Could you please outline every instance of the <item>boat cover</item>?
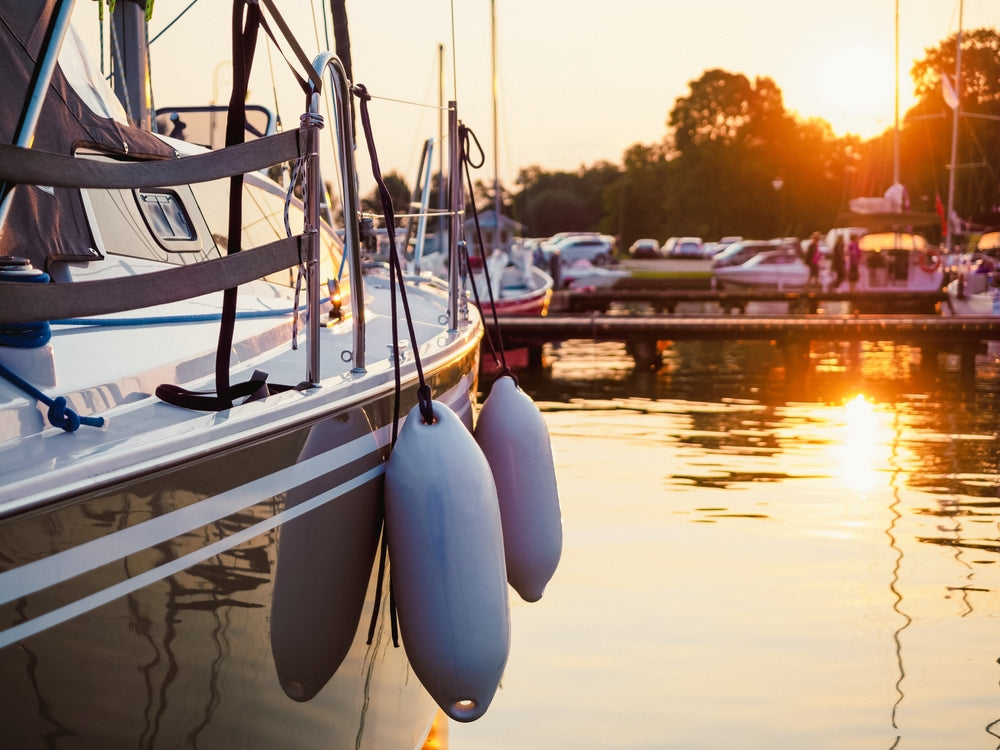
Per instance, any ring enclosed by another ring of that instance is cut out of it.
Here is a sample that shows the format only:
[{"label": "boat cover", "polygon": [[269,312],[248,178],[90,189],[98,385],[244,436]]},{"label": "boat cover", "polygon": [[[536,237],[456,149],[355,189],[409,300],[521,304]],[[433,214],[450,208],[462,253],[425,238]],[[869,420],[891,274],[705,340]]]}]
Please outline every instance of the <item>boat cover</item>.
[{"label": "boat cover", "polygon": [[[9,216],[0,236],[0,254],[27,257],[36,268],[47,269],[53,261],[85,261],[100,258],[88,226],[81,197],[78,190],[38,186],[21,186],[15,190]],[[72,154],[79,148],[90,148],[112,155],[134,159],[173,158],[177,153],[154,135],[95,114],[72,88],[61,68],[56,66],[31,147],[53,153]],[[37,55],[42,44],[55,3],[51,0],[0,0],[0,69],[4,82],[5,95],[0,102],[0,141],[13,143]]]}]

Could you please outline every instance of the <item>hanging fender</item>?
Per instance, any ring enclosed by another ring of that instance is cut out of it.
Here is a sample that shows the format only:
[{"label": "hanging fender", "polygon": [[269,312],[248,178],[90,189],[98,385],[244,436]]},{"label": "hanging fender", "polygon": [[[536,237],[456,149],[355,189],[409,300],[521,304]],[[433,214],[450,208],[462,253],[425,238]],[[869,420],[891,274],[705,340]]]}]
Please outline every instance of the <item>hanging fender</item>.
[{"label": "hanging fender", "polygon": [[486,711],[496,691],[509,654],[510,622],[500,516],[496,490],[487,460],[463,422],[444,404],[433,401],[434,422],[424,422],[418,405],[409,412],[390,455],[385,474],[385,517],[392,587],[404,649],[416,675],[443,711],[452,719],[463,722],[474,721]]},{"label": "hanging fender", "polygon": [[479,414],[474,434],[490,465],[497,490],[501,516],[508,581],[525,601],[534,602],[541,598],[546,585],[557,568],[562,548],[562,521],[550,437],[542,415],[531,399],[509,375],[496,380]]}]

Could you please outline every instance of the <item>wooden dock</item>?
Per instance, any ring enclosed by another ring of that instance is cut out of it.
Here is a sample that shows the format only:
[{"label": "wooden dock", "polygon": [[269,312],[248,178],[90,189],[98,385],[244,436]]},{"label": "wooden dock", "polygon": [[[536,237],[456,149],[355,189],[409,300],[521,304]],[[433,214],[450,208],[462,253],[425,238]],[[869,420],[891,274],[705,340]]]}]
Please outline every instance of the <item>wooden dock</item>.
[{"label": "wooden dock", "polygon": [[850,310],[862,314],[896,314],[900,313],[935,314],[941,306],[950,306],[948,293],[941,291],[916,292],[903,290],[876,293],[868,292],[778,291],[739,291],[679,288],[663,285],[648,284],[643,286],[631,285],[588,290],[562,290],[554,294],[551,306],[553,312],[579,313],[596,311],[607,312],[614,306],[648,305],[656,312],[674,313],[679,305],[685,303],[713,303],[724,313],[746,313],[748,305],[756,302],[771,303],[784,303],[788,312],[816,313],[823,304],[829,302],[847,302]]},{"label": "wooden dock", "polygon": [[[801,367],[808,359],[812,341],[872,341],[902,343],[920,347],[924,356],[952,350],[962,355],[963,368],[974,368],[974,356],[986,341],[1000,341],[1000,316],[987,317],[920,315],[784,315],[762,316],[703,315],[699,316],[602,314],[592,313],[588,315],[552,315],[545,317],[503,317],[498,321],[505,348],[529,347],[539,353],[544,343],[576,339],[624,342],[639,367],[657,369],[662,363],[658,342],[685,340],[771,340],[783,347],[789,368]],[[496,330],[488,319],[488,328],[493,336]]]}]

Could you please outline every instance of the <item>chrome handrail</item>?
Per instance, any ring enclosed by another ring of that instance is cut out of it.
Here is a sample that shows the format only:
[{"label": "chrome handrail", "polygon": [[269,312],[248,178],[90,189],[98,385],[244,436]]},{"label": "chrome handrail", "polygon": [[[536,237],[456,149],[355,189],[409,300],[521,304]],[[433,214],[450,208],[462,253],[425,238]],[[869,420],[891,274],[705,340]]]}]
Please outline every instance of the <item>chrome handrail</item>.
[{"label": "chrome handrail", "polygon": [[448,105],[449,170],[450,210],[449,254],[449,329],[457,332],[459,324],[458,316],[460,287],[460,268],[461,262],[458,251],[458,243],[462,238],[461,233],[463,229],[460,212],[464,204],[463,199],[464,192],[461,175],[461,146],[458,133],[457,101],[451,100]]},{"label": "chrome handrail", "polygon": [[[339,169],[341,173],[342,197],[345,224],[344,247],[349,256],[350,292],[353,321],[353,372],[362,373],[366,370],[364,292],[360,240],[360,205],[354,156],[354,135],[350,104],[351,90],[343,64],[334,53],[327,51],[315,57],[312,66],[317,75],[308,80],[307,117],[312,121],[322,120],[319,111],[320,89],[325,71],[329,68],[333,86],[332,97],[336,119]],[[319,335],[319,247],[320,195],[323,188],[319,167],[318,148],[306,157],[307,179],[305,186],[306,227],[316,232],[306,266],[306,280],[309,297],[309,319],[307,331],[307,380],[318,383],[320,377],[318,345]]]}]

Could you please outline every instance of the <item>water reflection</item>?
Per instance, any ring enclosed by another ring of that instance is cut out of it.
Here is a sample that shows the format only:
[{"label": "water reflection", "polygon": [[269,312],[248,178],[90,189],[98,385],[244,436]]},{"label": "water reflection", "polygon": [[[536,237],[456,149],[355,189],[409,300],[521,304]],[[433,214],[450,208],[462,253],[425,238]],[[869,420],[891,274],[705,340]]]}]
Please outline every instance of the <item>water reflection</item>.
[{"label": "water reflection", "polygon": [[[545,611],[512,608],[515,646],[502,689],[488,714],[471,732],[455,726],[451,739],[465,750],[552,746],[603,749],[612,735],[620,748],[811,747],[980,747],[1000,739],[997,633],[1000,580],[1000,457],[997,450],[999,371],[995,355],[980,354],[973,389],[961,389],[957,364],[942,353],[940,369],[930,372],[908,346],[814,346],[811,372],[793,388],[787,387],[781,350],[764,343],[670,344],[660,372],[634,372],[622,346],[576,342],[545,352],[550,366],[542,373],[519,373],[521,385],[541,404],[553,438],[566,528],[564,560],[548,591]],[[549,686],[540,702],[537,685]]]},{"label": "water reflection", "polygon": [[[895,683],[897,698],[891,708],[891,726],[898,731],[897,715],[904,698],[903,683],[906,675],[903,656],[902,633],[912,624],[912,619],[903,608],[903,596],[900,589],[900,576],[904,555],[903,550],[896,539],[896,526],[902,517],[899,509],[901,501],[900,489],[903,472],[899,455],[900,439],[899,418],[893,420],[894,427],[889,462],[891,473],[890,483],[892,500],[889,505],[890,521],[885,533],[888,538],[894,556],[889,589],[893,598],[892,608],[901,618],[900,626],[892,633],[898,670],[898,678]],[[891,748],[897,747],[903,736],[898,734]],[[869,410],[860,406],[856,407],[866,414],[865,421]],[[867,404],[862,400],[853,403]]]},{"label": "water reflection", "polygon": [[861,393],[846,403],[845,410],[845,427],[843,440],[839,445],[840,467],[839,478],[849,490],[862,494],[872,490],[876,485],[878,477],[878,467],[884,463],[884,435],[880,434],[880,427],[874,407]]},{"label": "water reflection", "polygon": [[993,343],[976,358],[976,379],[971,385],[962,381],[958,354],[940,354],[936,367],[927,367],[918,348],[885,342],[844,343],[840,342],[813,342],[809,367],[801,379],[786,377],[784,353],[776,342],[698,341],[671,342],[663,349],[663,365],[659,370],[635,369],[623,343],[575,340],[543,348],[544,371],[519,373],[538,397],[558,403],[584,398],[672,398],[698,402],[719,402],[725,399],[744,399],[767,404],[801,401],[842,404],[863,392],[873,403],[892,403],[913,397],[954,402],[966,408],[996,410],[1000,405],[1000,345]]}]

